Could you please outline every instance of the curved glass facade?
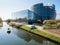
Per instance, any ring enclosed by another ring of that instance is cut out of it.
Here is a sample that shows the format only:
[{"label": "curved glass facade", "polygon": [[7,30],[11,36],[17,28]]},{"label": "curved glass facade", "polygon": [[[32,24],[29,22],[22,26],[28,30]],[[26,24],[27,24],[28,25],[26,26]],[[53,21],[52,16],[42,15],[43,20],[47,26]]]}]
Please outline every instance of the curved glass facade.
[{"label": "curved glass facade", "polygon": [[56,18],[56,16],[55,5],[54,4],[51,6],[44,6],[43,3],[38,3],[40,4],[36,4],[32,6],[31,10],[37,14],[37,19],[45,20],[52,19],[52,20]]},{"label": "curved glass facade", "polygon": [[20,11],[13,13],[12,14],[12,18],[16,19],[17,17],[17,19],[20,18],[25,18],[26,17],[28,21],[28,23],[32,23],[31,24],[35,22],[36,22],[36,18],[35,20],[36,16],[34,16],[35,13],[27,9],[26,10]]}]

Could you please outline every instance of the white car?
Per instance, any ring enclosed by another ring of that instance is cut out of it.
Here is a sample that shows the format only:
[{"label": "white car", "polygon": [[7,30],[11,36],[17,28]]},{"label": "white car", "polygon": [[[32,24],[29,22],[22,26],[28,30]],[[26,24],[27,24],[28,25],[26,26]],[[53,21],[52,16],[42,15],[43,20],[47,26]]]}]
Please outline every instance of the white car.
[{"label": "white car", "polygon": [[37,28],[33,25],[32,24],[31,29],[35,29]]}]

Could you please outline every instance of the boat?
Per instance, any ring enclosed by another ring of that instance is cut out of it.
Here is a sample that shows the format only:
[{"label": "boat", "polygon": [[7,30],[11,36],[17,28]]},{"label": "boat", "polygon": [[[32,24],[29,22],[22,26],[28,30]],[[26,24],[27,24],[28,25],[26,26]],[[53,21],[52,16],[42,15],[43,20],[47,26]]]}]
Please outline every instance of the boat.
[{"label": "boat", "polygon": [[8,27],[7,33],[11,33],[10,27],[9,29]]}]

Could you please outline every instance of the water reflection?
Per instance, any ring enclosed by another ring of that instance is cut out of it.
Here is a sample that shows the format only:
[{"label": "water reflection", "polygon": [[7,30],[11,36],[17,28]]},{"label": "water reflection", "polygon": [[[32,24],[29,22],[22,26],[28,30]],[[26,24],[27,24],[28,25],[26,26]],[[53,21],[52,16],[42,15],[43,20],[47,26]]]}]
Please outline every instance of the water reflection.
[{"label": "water reflection", "polygon": [[18,37],[23,39],[27,42],[28,42],[32,39],[29,33],[20,29],[21,30],[16,30],[15,33]]},{"label": "water reflection", "polygon": [[25,40],[24,41],[28,42],[29,45],[33,45],[32,44],[35,43],[34,45],[41,45],[39,44],[46,45],[60,45],[55,43],[54,43],[48,40],[36,35],[25,31],[20,29],[21,30],[16,30],[15,34],[20,38]]}]

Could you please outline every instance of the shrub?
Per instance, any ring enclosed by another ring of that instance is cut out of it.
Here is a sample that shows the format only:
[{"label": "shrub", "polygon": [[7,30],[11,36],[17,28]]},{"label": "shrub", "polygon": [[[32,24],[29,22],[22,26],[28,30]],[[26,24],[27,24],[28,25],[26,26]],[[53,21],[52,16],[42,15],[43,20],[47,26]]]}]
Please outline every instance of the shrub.
[{"label": "shrub", "polygon": [[57,26],[57,28],[60,28],[60,23],[58,23]]},{"label": "shrub", "polygon": [[11,19],[7,19],[7,23],[10,23],[11,21]]},{"label": "shrub", "polygon": [[46,28],[60,28],[60,20],[46,20],[42,23],[44,24],[43,27]]},{"label": "shrub", "polygon": [[43,24],[56,24],[56,21],[54,20],[47,20],[43,21]]}]

